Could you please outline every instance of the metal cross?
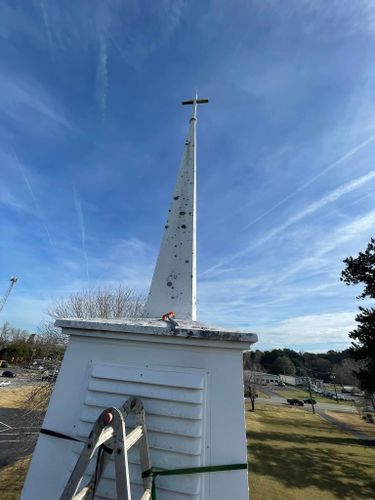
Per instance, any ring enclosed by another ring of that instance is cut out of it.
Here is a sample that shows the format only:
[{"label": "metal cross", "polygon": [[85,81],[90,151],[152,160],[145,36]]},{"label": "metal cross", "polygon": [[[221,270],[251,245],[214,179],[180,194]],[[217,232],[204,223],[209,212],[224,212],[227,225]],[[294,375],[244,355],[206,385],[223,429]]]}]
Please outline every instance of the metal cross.
[{"label": "metal cross", "polygon": [[196,119],[197,117],[197,105],[200,104],[207,103],[210,101],[207,99],[198,99],[198,95],[197,90],[195,96],[193,100],[186,100],[182,101],[182,105],[193,105],[193,113],[192,118]]}]

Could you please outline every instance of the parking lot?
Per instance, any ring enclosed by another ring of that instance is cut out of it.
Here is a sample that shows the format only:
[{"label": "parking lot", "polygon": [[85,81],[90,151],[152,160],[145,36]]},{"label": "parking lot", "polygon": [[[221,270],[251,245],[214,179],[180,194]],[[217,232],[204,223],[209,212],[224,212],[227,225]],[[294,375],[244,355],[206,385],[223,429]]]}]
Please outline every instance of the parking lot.
[{"label": "parking lot", "polygon": [[0,383],[5,382],[8,384],[0,386],[0,468],[13,463],[17,460],[31,454],[35,445],[44,414],[44,411],[34,411],[29,409],[25,409],[25,401],[31,388],[35,388],[42,383],[41,380],[44,370],[30,369],[11,366],[4,368],[0,368],[0,375],[5,371],[11,371],[17,375],[13,378],[0,377]]},{"label": "parking lot", "polygon": [[6,371],[10,371],[17,375],[14,378],[0,377],[0,382],[11,382],[4,387],[0,386],[0,407],[2,406],[1,401],[1,390],[5,387],[13,388],[22,387],[28,385],[32,385],[41,381],[42,375],[44,372],[44,370],[31,369],[16,367],[10,365],[8,368],[0,368],[0,374]]}]

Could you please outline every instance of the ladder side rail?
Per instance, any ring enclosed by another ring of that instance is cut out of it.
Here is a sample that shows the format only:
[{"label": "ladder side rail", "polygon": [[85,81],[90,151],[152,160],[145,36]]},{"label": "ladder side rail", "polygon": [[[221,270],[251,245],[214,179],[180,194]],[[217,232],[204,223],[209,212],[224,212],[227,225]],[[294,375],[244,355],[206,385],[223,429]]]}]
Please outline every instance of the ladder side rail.
[{"label": "ladder side rail", "polygon": [[95,424],[93,429],[89,436],[84,448],[81,453],[70,477],[66,485],[60,498],[60,500],[71,500],[74,498],[83,476],[86,469],[89,463],[94,455],[96,450],[98,446],[98,441],[100,437],[102,429],[98,420]]},{"label": "ladder side rail", "polygon": [[114,408],[112,409],[113,415],[114,441],[114,450],[113,450],[115,465],[117,500],[131,500],[130,480],[129,476],[126,438],[125,421],[120,410]]},{"label": "ladder side rail", "polygon": [[[140,461],[142,473],[146,471],[151,469],[151,461],[150,457],[148,437],[146,424],[145,411],[143,407],[139,412],[136,417],[137,423],[142,426],[142,435],[139,441],[139,445]],[[152,482],[152,477],[143,477],[143,484],[145,491],[145,495],[149,489],[149,491],[151,496]]]},{"label": "ladder side rail", "polygon": [[[103,449],[102,455],[98,456],[98,461],[96,466],[92,474],[89,482],[87,486],[74,496],[72,500],[93,500],[96,489],[98,486],[101,478],[108,464],[111,453]],[[113,446],[109,445],[113,440],[109,440],[105,444],[105,446],[112,450]]]}]

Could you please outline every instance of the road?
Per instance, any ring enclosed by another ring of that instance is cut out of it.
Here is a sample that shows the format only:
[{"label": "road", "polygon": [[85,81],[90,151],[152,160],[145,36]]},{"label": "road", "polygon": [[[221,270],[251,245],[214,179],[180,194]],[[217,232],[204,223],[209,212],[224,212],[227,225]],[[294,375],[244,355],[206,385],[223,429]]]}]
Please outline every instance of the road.
[{"label": "road", "polygon": [[[346,404],[343,402],[338,403],[336,402],[320,402],[315,405],[315,410],[317,414],[330,423],[338,427],[342,430],[351,434],[363,443],[363,445],[371,446],[375,446],[375,438],[370,437],[349,425],[339,421],[325,412],[334,410],[346,413],[355,413],[357,408],[352,404]],[[262,386],[261,390],[269,397],[258,398],[257,401],[266,404],[289,406],[285,398],[274,392],[272,387],[266,387]],[[309,404],[306,404],[302,407],[297,407],[302,410],[311,412],[313,407]]]},{"label": "road", "polygon": [[[326,401],[328,402],[320,402],[315,405],[315,409],[328,410],[339,410],[343,412],[348,412],[352,413],[356,411],[356,409],[352,403],[339,402],[341,403]],[[257,401],[267,404],[276,404],[289,405],[286,400],[287,398],[279,395],[274,392],[272,387],[261,386],[261,391],[269,396],[265,398],[258,398]],[[311,410],[311,405],[307,404],[300,408],[307,410]],[[282,388],[277,390],[282,391]],[[306,399],[309,397],[306,395]]]}]

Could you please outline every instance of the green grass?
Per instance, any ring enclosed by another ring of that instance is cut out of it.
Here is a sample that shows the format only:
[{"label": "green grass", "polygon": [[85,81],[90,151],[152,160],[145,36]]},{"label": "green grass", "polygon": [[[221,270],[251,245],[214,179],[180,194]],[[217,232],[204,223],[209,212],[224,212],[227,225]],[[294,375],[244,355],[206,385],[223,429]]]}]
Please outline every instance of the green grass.
[{"label": "green grass", "polygon": [[283,407],[266,404],[258,404],[255,412],[246,411],[248,450],[250,495],[252,500],[309,500],[364,499],[375,498],[375,448],[364,446],[352,436],[343,432],[320,417],[293,407]]},{"label": "green grass", "polygon": [[[293,398],[304,400],[310,398],[310,395],[308,391],[304,389],[281,389],[279,388],[273,391],[278,395],[286,399]],[[312,393],[312,397],[318,402],[326,402],[335,403],[335,400],[327,398],[315,393]],[[350,403],[345,403],[348,404]]]}]

